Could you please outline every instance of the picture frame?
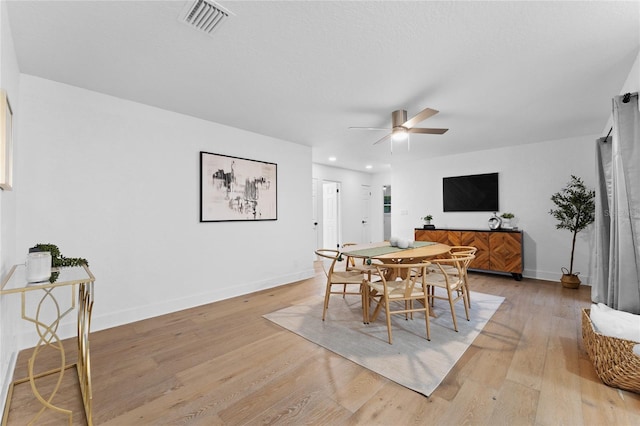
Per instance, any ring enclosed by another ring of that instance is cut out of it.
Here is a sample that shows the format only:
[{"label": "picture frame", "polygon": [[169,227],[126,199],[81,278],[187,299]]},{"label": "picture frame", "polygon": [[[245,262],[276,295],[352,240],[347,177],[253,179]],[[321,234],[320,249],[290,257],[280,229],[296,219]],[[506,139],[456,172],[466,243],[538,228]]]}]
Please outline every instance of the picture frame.
[{"label": "picture frame", "polygon": [[13,112],[6,91],[0,89],[0,189],[5,190],[12,190],[13,181]]},{"label": "picture frame", "polygon": [[200,222],[257,221],[270,221],[277,220],[277,164],[268,162],[200,151]]}]

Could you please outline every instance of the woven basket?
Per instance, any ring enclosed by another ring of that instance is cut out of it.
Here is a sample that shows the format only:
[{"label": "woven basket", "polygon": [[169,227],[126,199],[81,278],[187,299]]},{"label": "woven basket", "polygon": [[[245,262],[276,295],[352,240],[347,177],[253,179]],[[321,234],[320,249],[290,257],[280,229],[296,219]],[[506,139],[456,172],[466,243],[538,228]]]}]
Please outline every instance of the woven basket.
[{"label": "woven basket", "polygon": [[582,335],[585,348],[594,366],[596,373],[604,383],[610,386],[634,392],[640,394],[640,356],[633,354],[633,347],[638,342],[603,335],[595,331],[590,318],[590,309],[583,309],[582,324]]}]

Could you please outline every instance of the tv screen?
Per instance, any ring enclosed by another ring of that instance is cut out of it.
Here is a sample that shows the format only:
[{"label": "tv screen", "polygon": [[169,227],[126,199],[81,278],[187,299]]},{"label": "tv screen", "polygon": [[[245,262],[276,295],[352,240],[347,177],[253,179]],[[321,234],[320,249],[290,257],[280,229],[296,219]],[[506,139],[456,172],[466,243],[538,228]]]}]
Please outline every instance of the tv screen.
[{"label": "tv screen", "polygon": [[443,208],[444,212],[495,212],[499,211],[498,196],[498,173],[483,174],[451,177],[443,177]]}]

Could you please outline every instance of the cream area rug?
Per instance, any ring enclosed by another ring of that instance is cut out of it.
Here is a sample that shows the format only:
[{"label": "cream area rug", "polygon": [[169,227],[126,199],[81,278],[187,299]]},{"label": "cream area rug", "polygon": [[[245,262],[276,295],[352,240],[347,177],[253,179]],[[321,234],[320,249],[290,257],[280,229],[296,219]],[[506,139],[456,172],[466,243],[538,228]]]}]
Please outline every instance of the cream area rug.
[{"label": "cream area rug", "polygon": [[322,322],[322,298],[313,298],[296,305],[264,315],[265,318],[329,350],[408,388],[427,396],[434,391],[497,310],[504,298],[496,296],[471,292],[472,308],[470,312],[471,321],[466,321],[462,300],[455,304],[459,332],[454,331],[448,301],[437,300],[433,312],[437,317],[431,319],[431,340],[427,342],[424,316],[415,313],[414,319],[405,320],[403,315],[392,315],[393,345],[388,344],[387,330],[383,310],[375,321],[367,325],[363,324],[361,303],[358,296],[331,296],[326,320]]}]

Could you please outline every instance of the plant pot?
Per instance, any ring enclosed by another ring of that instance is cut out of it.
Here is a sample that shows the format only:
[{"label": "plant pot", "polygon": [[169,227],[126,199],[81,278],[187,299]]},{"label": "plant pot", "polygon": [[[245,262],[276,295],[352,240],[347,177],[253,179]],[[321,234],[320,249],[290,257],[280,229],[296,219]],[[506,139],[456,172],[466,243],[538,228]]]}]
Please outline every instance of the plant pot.
[{"label": "plant pot", "polygon": [[580,279],[579,279],[578,275],[574,274],[563,274],[561,280],[560,280],[562,284],[563,288],[578,289],[581,283]]}]

